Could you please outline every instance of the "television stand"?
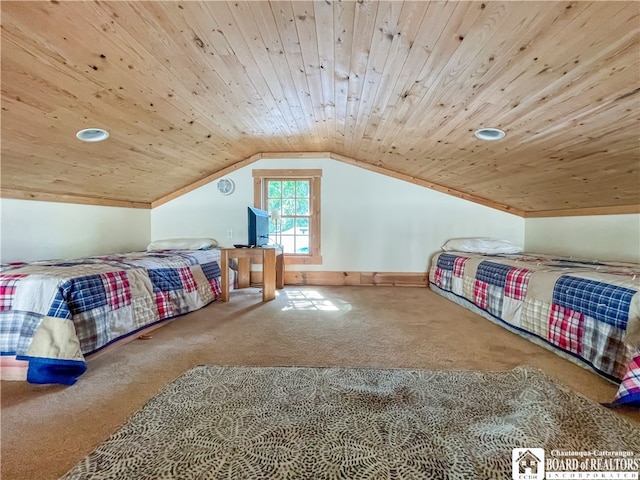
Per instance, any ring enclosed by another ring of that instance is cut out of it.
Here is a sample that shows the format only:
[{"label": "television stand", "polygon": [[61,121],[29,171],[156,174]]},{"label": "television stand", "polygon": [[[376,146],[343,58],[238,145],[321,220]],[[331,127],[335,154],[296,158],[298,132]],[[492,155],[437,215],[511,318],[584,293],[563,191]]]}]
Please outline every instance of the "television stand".
[{"label": "television stand", "polygon": [[275,299],[275,290],[284,288],[284,257],[282,247],[263,247],[243,248],[221,248],[221,300],[225,302],[229,301],[229,258],[236,258],[238,261],[238,288],[245,288],[250,286],[250,258],[261,258],[263,274],[262,301],[269,301]]}]

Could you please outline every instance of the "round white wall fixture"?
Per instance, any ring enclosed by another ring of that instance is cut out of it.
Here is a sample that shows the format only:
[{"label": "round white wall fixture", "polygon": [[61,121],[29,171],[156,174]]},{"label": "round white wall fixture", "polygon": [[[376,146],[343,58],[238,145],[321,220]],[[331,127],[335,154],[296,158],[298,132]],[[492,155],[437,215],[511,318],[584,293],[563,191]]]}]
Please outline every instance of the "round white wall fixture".
[{"label": "round white wall fixture", "polygon": [[98,128],[87,128],[89,129],[84,129],[77,132],[76,136],[79,140],[87,142],[97,142],[105,140],[109,138],[109,134],[106,130]]},{"label": "round white wall fixture", "polygon": [[504,131],[496,128],[484,128],[476,131],[474,134],[478,139],[489,141],[493,141],[503,139],[506,135]]},{"label": "round white wall fixture", "polygon": [[235,188],[235,184],[232,179],[227,178],[223,178],[219,180],[218,179],[217,185],[218,191],[224,195],[230,195],[234,192]]}]

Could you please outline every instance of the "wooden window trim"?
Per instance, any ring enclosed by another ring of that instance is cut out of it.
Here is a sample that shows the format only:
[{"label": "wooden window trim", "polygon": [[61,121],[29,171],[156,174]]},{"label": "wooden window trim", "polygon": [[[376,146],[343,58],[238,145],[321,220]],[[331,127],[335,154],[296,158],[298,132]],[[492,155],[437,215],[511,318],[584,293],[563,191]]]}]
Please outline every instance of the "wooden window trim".
[{"label": "wooden window trim", "polygon": [[320,200],[322,169],[254,169],[252,172],[254,180],[254,206],[263,210],[266,203],[266,190],[264,187],[266,180],[293,179],[308,179],[310,182],[310,207],[311,213],[310,220],[313,234],[309,239],[309,254],[284,254],[285,264],[296,264],[313,265],[322,264],[321,247],[321,198]]}]

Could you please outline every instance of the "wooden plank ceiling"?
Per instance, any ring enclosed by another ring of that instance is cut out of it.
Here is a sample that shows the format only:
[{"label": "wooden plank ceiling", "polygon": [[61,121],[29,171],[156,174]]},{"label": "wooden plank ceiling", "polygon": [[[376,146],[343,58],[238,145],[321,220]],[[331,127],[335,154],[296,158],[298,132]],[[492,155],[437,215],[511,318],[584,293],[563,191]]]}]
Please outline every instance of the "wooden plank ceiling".
[{"label": "wooden plank ceiling", "polygon": [[[551,210],[592,209],[634,211],[640,203],[640,58],[639,43],[640,2],[524,2],[328,1],[124,2],[22,2],[2,1],[2,184],[4,195],[55,198],[91,197],[115,204],[147,205],[261,152],[328,152],[383,170],[510,207],[527,215]],[[75,138],[76,131],[89,127],[107,128],[111,136],[103,143],[82,143]],[[504,140],[484,143],[472,135],[480,127],[499,127],[508,133]]]}]

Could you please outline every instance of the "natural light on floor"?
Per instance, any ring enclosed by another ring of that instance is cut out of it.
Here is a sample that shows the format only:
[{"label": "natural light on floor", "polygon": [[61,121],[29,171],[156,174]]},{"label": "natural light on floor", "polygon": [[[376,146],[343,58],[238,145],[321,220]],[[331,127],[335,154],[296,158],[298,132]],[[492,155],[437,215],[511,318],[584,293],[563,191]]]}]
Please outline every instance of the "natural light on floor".
[{"label": "natural light on floor", "polygon": [[289,301],[282,309],[283,311],[294,310],[308,310],[331,311],[348,310],[352,307],[350,304],[342,302],[337,302],[340,306],[336,305],[336,302],[328,299],[318,292],[314,290],[287,290],[284,294],[288,297]]}]

